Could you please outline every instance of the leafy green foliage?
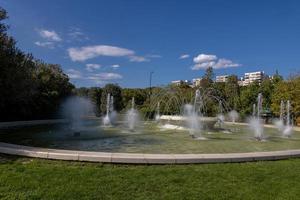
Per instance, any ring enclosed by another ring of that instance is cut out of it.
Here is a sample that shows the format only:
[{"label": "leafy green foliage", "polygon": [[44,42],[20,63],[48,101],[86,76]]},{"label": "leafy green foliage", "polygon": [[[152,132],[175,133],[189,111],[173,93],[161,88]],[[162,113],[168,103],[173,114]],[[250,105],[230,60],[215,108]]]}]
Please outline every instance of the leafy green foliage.
[{"label": "leafy green foliage", "polygon": [[1,21],[7,18],[7,14],[4,9],[0,8],[0,97],[0,120],[18,120],[42,118],[48,118],[54,116],[62,99],[70,94],[74,86],[69,83],[69,78],[62,71],[59,65],[47,64],[34,59],[32,55],[23,53],[21,50],[16,47],[16,42],[12,37],[7,35],[7,30],[8,26]]}]

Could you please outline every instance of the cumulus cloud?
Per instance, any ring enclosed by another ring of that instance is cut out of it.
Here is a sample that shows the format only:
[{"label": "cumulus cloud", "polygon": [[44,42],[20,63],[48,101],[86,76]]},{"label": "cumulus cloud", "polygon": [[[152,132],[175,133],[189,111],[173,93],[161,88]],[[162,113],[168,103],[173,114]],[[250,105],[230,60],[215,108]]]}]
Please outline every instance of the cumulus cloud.
[{"label": "cumulus cloud", "polygon": [[43,38],[49,41],[59,42],[62,41],[62,38],[53,30],[39,29],[41,30],[38,30],[39,35]]},{"label": "cumulus cloud", "polygon": [[184,54],[180,56],[179,59],[185,59],[190,57],[190,55],[188,54]]},{"label": "cumulus cloud", "polygon": [[134,55],[135,52],[131,50],[124,48],[114,46],[102,45],[97,45],[93,46],[88,46],[77,48],[70,48],[67,50],[70,57],[72,61],[84,61],[88,59],[94,58],[100,56],[105,56],[118,57],[129,56]]},{"label": "cumulus cloud", "polygon": [[209,62],[217,60],[217,56],[216,55],[200,54],[194,58],[193,61],[196,63],[200,63]]},{"label": "cumulus cloud", "polygon": [[115,69],[116,69],[120,67],[120,65],[119,64],[115,64],[110,66]]},{"label": "cumulus cloud", "polygon": [[192,70],[207,69],[205,68],[212,67],[218,69],[224,68],[235,67],[241,66],[241,64],[235,63],[232,61],[228,59],[222,58],[219,59],[216,55],[202,54],[197,55],[199,56],[194,57],[193,61],[195,62],[194,66],[192,66]]},{"label": "cumulus cloud", "polygon": [[220,58],[216,64],[215,63],[215,68],[224,68],[233,67],[237,67],[241,66],[241,64],[235,63],[232,61],[227,59],[221,58],[221,60]]},{"label": "cumulus cloud", "polygon": [[67,74],[70,79],[82,79],[83,77],[81,72],[77,70],[73,69],[68,69],[66,74]]},{"label": "cumulus cloud", "polygon": [[86,64],[86,70],[90,72],[94,71],[95,70],[100,68],[102,66],[99,64]]},{"label": "cumulus cloud", "polygon": [[62,41],[62,39],[56,32],[52,30],[40,29],[36,29],[36,30],[40,36],[41,36],[44,41],[36,41],[34,44],[40,47],[44,47],[52,49],[57,45],[55,44]]}]

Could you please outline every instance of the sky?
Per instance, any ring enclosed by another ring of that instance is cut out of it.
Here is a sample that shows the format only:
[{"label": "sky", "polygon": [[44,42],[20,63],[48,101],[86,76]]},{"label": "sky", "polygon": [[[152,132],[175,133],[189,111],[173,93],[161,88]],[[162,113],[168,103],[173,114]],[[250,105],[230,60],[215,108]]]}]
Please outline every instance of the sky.
[{"label": "sky", "polygon": [[270,75],[274,74],[276,70],[285,77],[300,71],[300,1],[256,0],[247,1],[233,0],[177,0],[127,0],[53,0],[49,1],[31,0],[0,0],[0,6],[7,10],[9,17],[6,23],[10,25],[9,33],[17,40],[17,46],[26,52],[31,53],[37,58],[49,63],[60,64],[65,73],[69,75],[72,83],[79,87],[102,86],[108,83],[117,83],[121,86],[133,88],[149,86],[149,76],[152,71],[152,84],[156,86],[166,85],[173,80],[189,80],[202,76],[208,66],[213,66],[215,75],[234,74],[241,76],[246,72],[261,70]]}]

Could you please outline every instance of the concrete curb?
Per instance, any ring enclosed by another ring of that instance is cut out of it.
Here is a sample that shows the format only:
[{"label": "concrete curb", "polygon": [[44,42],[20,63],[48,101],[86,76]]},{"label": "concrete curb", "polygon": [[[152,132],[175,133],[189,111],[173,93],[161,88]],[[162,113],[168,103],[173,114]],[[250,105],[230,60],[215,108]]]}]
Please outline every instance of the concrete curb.
[{"label": "concrete curb", "polygon": [[49,159],[73,161],[82,161],[106,163],[115,163],[138,164],[179,164],[212,163],[223,163],[246,162],[268,160],[278,160],[291,158],[300,157],[300,150],[290,150],[266,152],[237,153],[211,154],[149,154],[127,153],[92,152],[90,151],[79,151],[55,149],[51,149],[34,147],[4,143],[0,142],[0,153],[6,154],[15,155],[38,158]]}]

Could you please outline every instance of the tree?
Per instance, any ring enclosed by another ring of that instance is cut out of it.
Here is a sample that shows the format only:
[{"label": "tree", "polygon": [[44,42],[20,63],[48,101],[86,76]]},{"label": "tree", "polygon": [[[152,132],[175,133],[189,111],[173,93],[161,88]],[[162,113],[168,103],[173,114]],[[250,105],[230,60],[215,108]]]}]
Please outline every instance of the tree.
[{"label": "tree", "polygon": [[8,26],[2,21],[8,18],[6,11],[0,7],[0,97],[0,121],[32,119],[41,118],[46,118],[53,117],[57,111],[61,100],[72,92],[73,85],[69,81],[69,79],[67,75],[63,73],[59,65],[47,64],[35,59],[31,54],[27,54],[23,52],[17,47],[14,39],[10,36],[7,33]]},{"label": "tree", "polygon": [[207,88],[211,87],[213,83],[213,79],[214,75],[213,69],[212,67],[208,67],[200,82],[201,87],[205,89],[206,88]]},{"label": "tree", "polygon": [[88,90],[88,96],[92,102],[95,108],[95,112],[96,116],[100,116],[102,111],[101,108],[101,102],[102,92],[102,88],[94,87],[93,87]]},{"label": "tree", "polygon": [[231,109],[233,109],[237,110],[240,105],[240,89],[238,83],[238,79],[236,75],[230,75],[228,78],[226,83],[225,84],[224,92],[225,94],[226,101],[228,105]]},{"label": "tree", "polygon": [[245,86],[241,88],[240,95],[240,101],[241,105],[240,112],[242,116],[250,115],[252,112],[252,106],[257,103],[257,99],[259,92],[259,84],[256,82],[253,83],[248,86]]},{"label": "tree", "polygon": [[286,81],[282,81],[277,84],[274,90],[271,101],[271,108],[274,113],[278,116],[279,116],[280,112],[280,104],[281,100],[285,101],[290,100],[292,107],[292,112],[294,116],[294,118],[296,118],[300,117],[300,76],[296,76],[291,79]]}]

